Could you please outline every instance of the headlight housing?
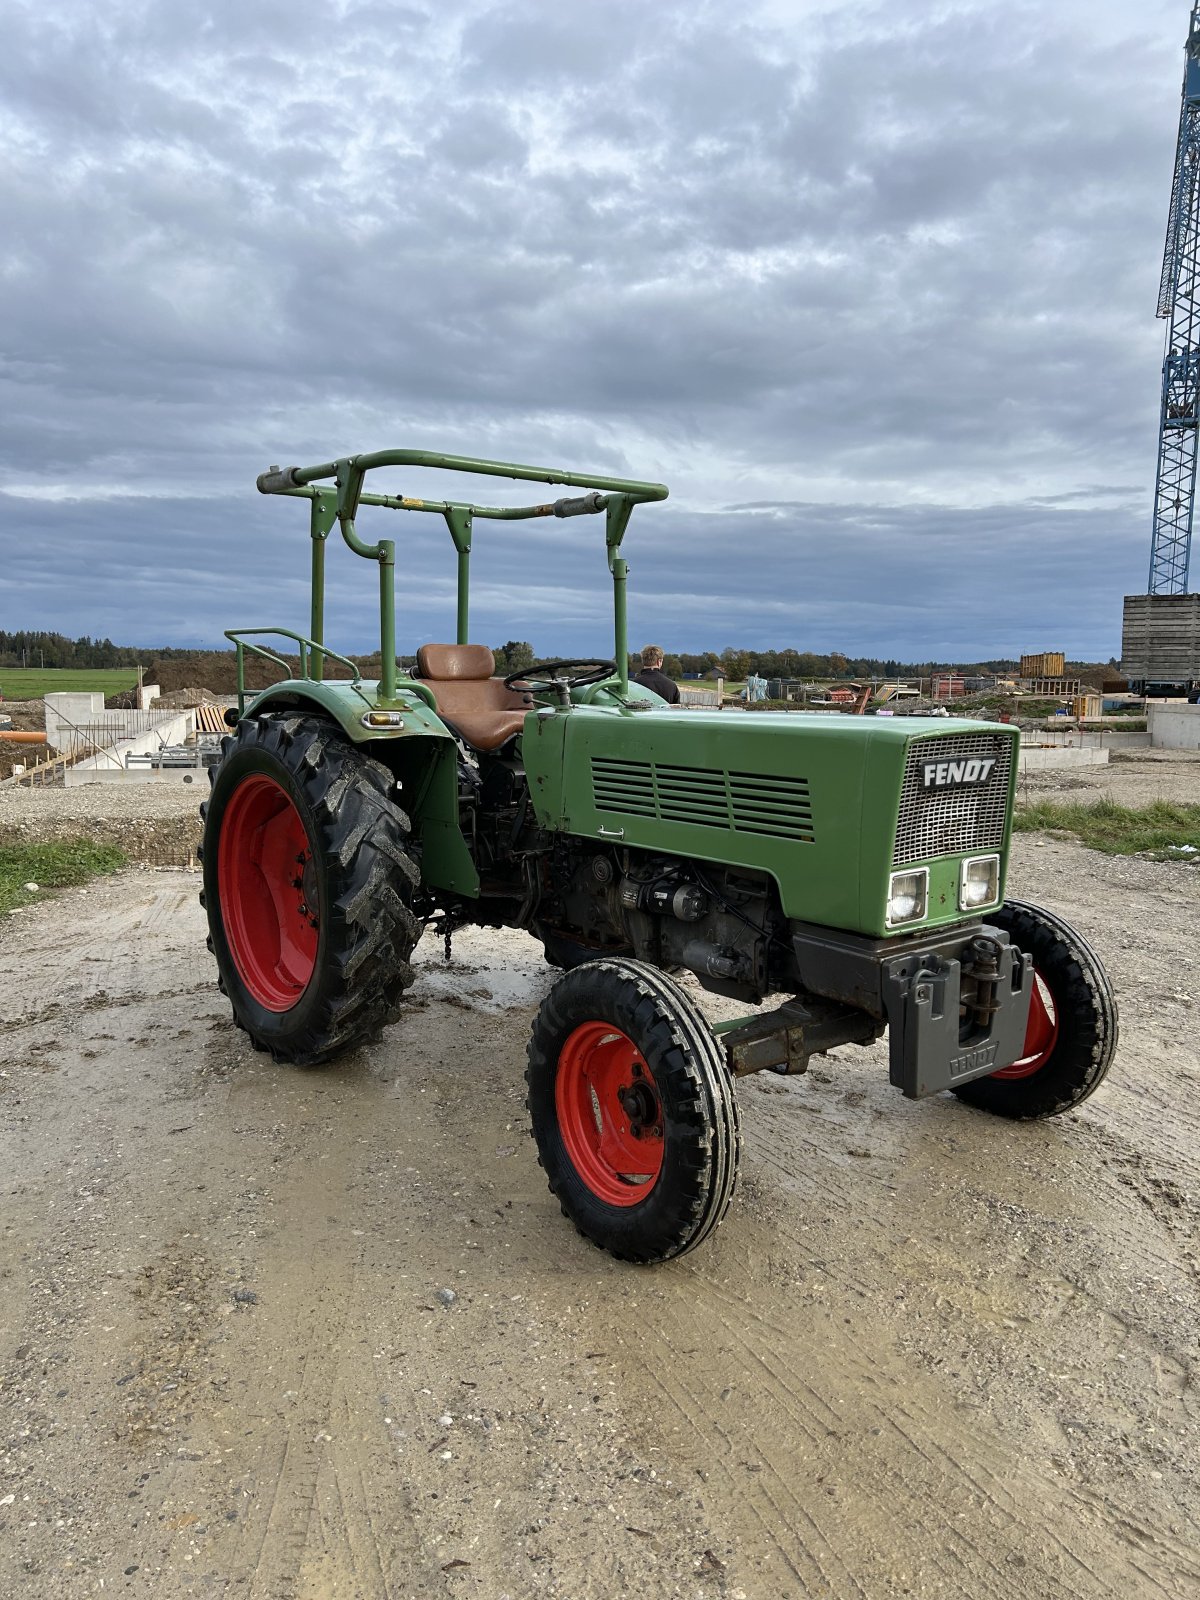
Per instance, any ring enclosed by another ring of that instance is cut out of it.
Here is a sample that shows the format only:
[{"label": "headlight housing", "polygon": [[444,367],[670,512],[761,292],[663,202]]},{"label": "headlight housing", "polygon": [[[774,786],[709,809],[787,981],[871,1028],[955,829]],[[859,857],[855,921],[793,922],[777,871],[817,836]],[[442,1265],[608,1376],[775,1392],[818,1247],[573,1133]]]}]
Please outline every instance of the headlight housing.
[{"label": "headlight housing", "polygon": [[965,859],[961,866],[959,889],[959,908],[964,911],[976,911],[997,903],[999,899],[1000,859],[998,854]]},{"label": "headlight housing", "polygon": [[919,921],[926,915],[928,896],[928,868],[919,868],[892,873],[889,882],[886,921],[888,927],[895,927]]}]

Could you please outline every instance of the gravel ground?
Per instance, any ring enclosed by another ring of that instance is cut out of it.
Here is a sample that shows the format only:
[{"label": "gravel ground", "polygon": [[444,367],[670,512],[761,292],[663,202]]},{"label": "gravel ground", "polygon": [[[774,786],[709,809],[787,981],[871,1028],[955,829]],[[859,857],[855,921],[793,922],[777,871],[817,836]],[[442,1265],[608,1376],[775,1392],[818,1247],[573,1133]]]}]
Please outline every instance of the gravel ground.
[{"label": "gravel ground", "polygon": [[1142,750],[1115,753],[1107,766],[1032,773],[1019,779],[1018,802],[1061,801],[1068,803],[1086,803],[1101,799],[1111,799],[1122,805],[1140,807],[1161,799],[1200,803],[1200,752]]},{"label": "gravel ground", "polygon": [[82,836],[121,847],[132,862],[146,865],[191,866],[200,834],[198,806],[208,791],[207,775],[200,773],[193,784],[176,783],[96,784],[64,789],[0,788],[0,843],[34,843]]},{"label": "gravel ground", "polygon": [[[707,1600],[1177,1600],[1200,1593],[1200,1405],[1195,1377],[1200,1306],[1200,1063],[1195,1044],[1200,869],[1100,855],[1059,839],[1020,835],[1013,853],[1012,892],[1050,905],[1094,941],[1122,1004],[1121,1046],[1107,1083],[1077,1112],[1038,1126],[999,1123],[945,1096],[909,1104],[888,1086],[885,1048],[841,1050],[798,1079],[750,1078],[740,1088],[746,1139],[739,1190],[721,1230],[699,1251],[659,1270],[625,1268],[578,1239],[548,1195],[527,1137],[521,1077],[531,1017],[554,978],[531,939],[507,930],[462,933],[448,965],[436,940],[421,944],[404,1016],[376,1045],[316,1072],[278,1067],[251,1049],[215,985],[194,876],[134,869],[0,920],[0,1594],[50,1600],[98,1595],[266,1600],[607,1600],[627,1594]],[[104,818],[124,826],[193,826],[174,792],[103,790]],[[93,821],[100,790],[33,796],[76,829]],[[1194,794],[1194,763],[1155,780]]]}]

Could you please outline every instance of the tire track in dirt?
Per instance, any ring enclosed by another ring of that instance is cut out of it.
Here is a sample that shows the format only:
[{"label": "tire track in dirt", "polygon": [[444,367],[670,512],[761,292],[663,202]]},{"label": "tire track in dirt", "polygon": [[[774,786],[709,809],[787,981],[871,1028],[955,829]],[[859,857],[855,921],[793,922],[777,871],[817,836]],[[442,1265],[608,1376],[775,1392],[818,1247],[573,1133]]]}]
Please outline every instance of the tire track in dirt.
[{"label": "tire track in dirt", "polygon": [[[1006,1128],[948,1101],[910,1106],[888,1087],[881,1052],[846,1051],[800,1080],[745,1084],[746,1177],[724,1227],[701,1253],[659,1271],[630,1272],[578,1240],[547,1193],[525,1130],[520,1079],[529,1007],[486,1011],[523,955],[513,934],[469,936],[379,1046],[325,1072],[298,1073],[252,1054],[203,974],[202,923],[189,880],[137,873],[22,915],[0,952],[12,984],[58,1040],[50,1062],[0,1097],[0,1153],[21,1176],[3,1268],[13,1272],[10,1305],[28,1325],[32,1292],[55,1317],[55,1365],[39,1376],[40,1347],[12,1367],[22,1386],[0,1390],[10,1431],[22,1405],[36,1423],[21,1471],[53,1511],[21,1540],[38,1573],[16,1567],[0,1545],[0,1589],[55,1600],[111,1588],[275,1600],[559,1593],[599,1600],[618,1594],[885,1597],[961,1594],[988,1600],[1183,1596],[1200,1586],[1192,1529],[1196,1511],[1196,1119],[1183,1011],[1171,991],[1194,919],[1195,895],[1172,896],[1146,862],[1121,865],[1123,904],[1151,886],[1152,930],[1099,938],[1129,1005],[1114,1079],[1082,1112],[1046,1128]],[[1085,931],[1104,930],[1105,884],[1079,851],[1056,846],[1043,856],[1046,882],[1067,887]],[[191,1310],[147,1307],[129,1286],[142,1280],[173,1296],[177,1268],[202,1257],[212,1286]],[[163,1427],[142,1440],[94,1424],[124,1415],[129,1397]],[[69,1014],[51,986],[62,947]]]},{"label": "tire track in dirt", "polygon": [[[1134,1576],[1131,1563],[1112,1571],[1112,1540],[1103,1536],[1114,1509],[1110,1501],[1038,1468],[979,1405],[966,1405],[911,1363],[886,1359],[887,1334],[868,1324],[866,1341],[846,1332],[842,1317],[795,1304],[796,1321],[756,1311],[761,1274],[734,1270],[718,1287],[708,1280],[703,1301],[684,1285],[660,1318],[655,1340],[624,1340],[623,1364],[638,1375],[641,1401],[652,1415],[667,1401],[677,1419],[667,1446],[673,1469],[702,1476],[706,1507],[735,1530],[744,1556],[766,1585],[801,1584],[808,1595],[930,1593],[940,1588],[980,1596],[1011,1595],[1018,1568],[1023,1593],[1116,1596]],[[1200,1582],[1200,1564],[1185,1544],[1158,1533],[1144,1543],[1137,1568],[1157,1593],[1176,1595],[1189,1582]],[[1047,1523],[1043,1508],[1053,1503],[1061,1513]]]},{"label": "tire track in dirt", "polygon": [[398,1487],[371,1443],[370,1410],[361,1392],[361,1340],[354,1337],[362,1285],[347,1219],[347,1163],[363,1135],[369,1113],[351,1086],[272,1069],[258,1056],[256,1071],[234,1080],[229,1093],[230,1114],[252,1134],[285,1122],[286,1152],[266,1180],[268,1208],[245,1243],[242,1269],[255,1297],[237,1320],[225,1357],[236,1405],[222,1420],[229,1437],[239,1439],[223,1463],[237,1481],[244,1510],[234,1542],[220,1541],[212,1556],[225,1568],[252,1576],[248,1592],[256,1600],[304,1600],[313,1595],[344,1592],[390,1600],[392,1566],[405,1563],[405,1548],[393,1512]]}]

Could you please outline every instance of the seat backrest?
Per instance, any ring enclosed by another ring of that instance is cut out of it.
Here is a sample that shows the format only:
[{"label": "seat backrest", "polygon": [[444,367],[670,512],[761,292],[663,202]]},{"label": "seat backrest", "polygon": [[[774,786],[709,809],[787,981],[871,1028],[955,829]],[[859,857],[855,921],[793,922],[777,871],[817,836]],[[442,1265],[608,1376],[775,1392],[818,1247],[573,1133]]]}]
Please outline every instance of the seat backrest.
[{"label": "seat backrest", "polygon": [[488,647],[479,645],[445,644],[428,644],[419,648],[417,654],[418,677],[436,682],[459,681],[477,681],[491,678],[495,670],[494,654]]}]

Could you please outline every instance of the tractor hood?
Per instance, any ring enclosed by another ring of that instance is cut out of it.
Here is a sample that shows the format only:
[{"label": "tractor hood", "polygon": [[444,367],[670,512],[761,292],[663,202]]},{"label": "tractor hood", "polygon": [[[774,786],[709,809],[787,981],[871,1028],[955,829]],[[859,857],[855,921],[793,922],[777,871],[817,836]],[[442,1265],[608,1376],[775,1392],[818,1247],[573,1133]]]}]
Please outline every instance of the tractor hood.
[{"label": "tractor hood", "polygon": [[[999,853],[1001,894],[1007,856],[1019,732],[1007,726],[934,718],[859,718],[824,714],[713,712],[580,705],[527,718],[523,752],[535,812],[544,827],[622,845],[766,872],[776,878],[786,916],[880,936],[963,920],[957,897],[961,864],[967,856]],[[893,930],[885,924],[889,877],[899,868],[928,869],[928,912],[919,924]]]}]

